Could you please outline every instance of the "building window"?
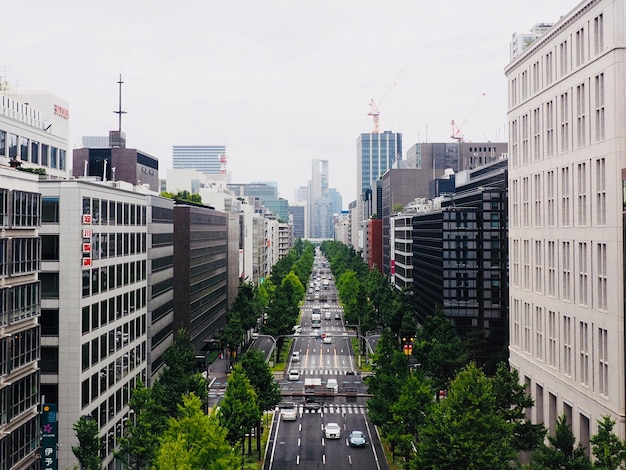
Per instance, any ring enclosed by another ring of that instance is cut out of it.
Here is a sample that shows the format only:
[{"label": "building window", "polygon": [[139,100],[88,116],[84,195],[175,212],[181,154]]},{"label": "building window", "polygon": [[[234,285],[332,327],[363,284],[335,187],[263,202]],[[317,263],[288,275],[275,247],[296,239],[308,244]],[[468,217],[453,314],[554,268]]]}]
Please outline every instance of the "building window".
[{"label": "building window", "polygon": [[530,284],[531,279],[530,266],[531,255],[530,244],[530,240],[523,240],[523,286],[525,290],[531,290],[531,282]]},{"label": "building window", "polygon": [[554,77],[553,66],[553,54],[552,52],[548,52],[545,57],[544,61],[545,67],[545,75],[546,85],[550,85],[553,81]]},{"label": "building window", "polygon": [[562,281],[561,285],[562,289],[562,299],[566,301],[571,301],[571,262],[570,243],[570,241],[562,242]]},{"label": "building window", "polygon": [[6,156],[7,146],[7,135],[6,131],[2,130],[0,130],[0,156]]},{"label": "building window", "polygon": [[585,61],[585,50],[586,46],[585,37],[585,32],[584,28],[582,28],[575,33],[576,51],[576,67],[581,66]]},{"label": "building window", "polygon": [[522,201],[523,227],[529,227],[530,225],[530,179],[528,176],[522,178]]},{"label": "building window", "polygon": [[542,241],[538,240],[535,240],[534,248],[535,262],[535,283],[534,288],[536,293],[542,293],[543,291],[542,284],[543,286],[543,280],[542,276],[543,274],[542,270],[543,260],[542,245]]},{"label": "building window", "polygon": [[520,346],[520,314],[519,303],[520,303],[519,299],[513,299],[513,337],[514,345],[518,347]]},{"label": "building window", "polygon": [[9,226],[9,190],[4,188],[0,188],[0,227],[5,228]]},{"label": "building window", "polygon": [[[596,217],[597,217],[596,221],[598,225],[606,225],[606,163],[605,158],[596,159]],[[626,203],[624,208],[626,209]]]},{"label": "building window", "polygon": [[40,146],[39,142],[33,141],[31,141],[31,162],[35,164],[39,164],[39,154]]},{"label": "building window", "polygon": [[44,166],[48,166],[50,149],[49,145],[41,143],[41,165]]},{"label": "building window", "polygon": [[535,346],[536,358],[543,362],[543,343],[544,339],[543,334],[544,329],[543,320],[543,312],[542,307],[535,307],[535,320],[536,326],[535,330],[536,334],[536,342]]},{"label": "building window", "polygon": [[55,298],[59,298],[59,273],[57,272],[47,273],[43,272],[39,273],[39,277],[41,285],[42,298],[50,299]]},{"label": "building window", "polygon": [[18,155],[18,136],[14,134],[9,133],[8,136],[8,153],[9,159],[17,159]]},{"label": "building window", "polygon": [[580,383],[584,385],[588,386],[590,385],[589,378],[589,349],[588,326],[588,322],[579,322],[579,330],[580,352]]},{"label": "building window", "polygon": [[541,112],[540,108],[533,109],[533,152],[535,161],[539,161],[542,159],[541,134]]},{"label": "building window", "polygon": [[561,43],[559,47],[560,72],[561,78],[568,73],[569,69],[569,57],[568,44],[567,40]]},{"label": "building window", "polygon": [[528,302],[524,302],[524,351],[529,354],[531,353],[531,343],[532,339],[531,332],[531,306]]},{"label": "building window", "polygon": [[602,243],[597,244],[597,288],[598,310],[606,311],[608,308],[607,301],[608,301],[607,278],[607,245]]},{"label": "building window", "polygon": [[567,316],[563,316],[563,372],[566,376],[571,377],[572,375],[572,351],[573,345],[571,327],[571,317]]},{"label": "building window", "polygon": [[556,250],[555,241],[548,241],[548,291],[548,295],[551,297],[556,297]]},{"label": "building window", "polygon": [[562,167],[561,170],[561,219],[562,226],[566,227],[570,225],[570,176],[569,167]]},{"label": "building window", "polygon": [[548,365],[556,369],[557,345],[558,341],[557,332],[557,327],[556,312],[552,311],[548,311],[548,334],[549,338],[548,351]]},{"label": "building window", "polygon": [[594,51],[595,55],[601,54],[604,49],[604,36],[603,19],[603,15],[601,14],[594,18]]},{"label": "building window", "polygon": [[587,243],[585,242],[579,242],[578,245],[579,280],[578,297],[579,304],[586,306],[588,305],[588,273],[587,262],[588,264]]},{"label": "building window", "polygon": [[40,337],[39,326],[27,330],[16,332],[12,334],[11,355],[11,370],[17,370],[29,364],[36,362],[40,359]]},{"label": "building window", "polygon": [[529,142],[530,136],[530,131],[529,118],[528,114],[525,114],[521,117],[522,145],[521,151],[522,155],[522,164],[526,165],[529,161],[530,146]]},{"label": "building window", "polygon": [[577,200],[577,222],[579,226],[587,226],[587,184],[586,163],[579,163],[577,166],[577,193],[578,191]]},{"label": "building window", "polygon": [[59,261],[59,235],[41,235],[41,242],[42,250],[41,259],[45,261]]},{"label": "building window", "polygon": [[12,225],[14,227],[37,227],[41,225],[41,195],[37,193],[26,192],[22,191],[12,191],[13,200]]},{"label": "building window", "polygon": [[24,137],[19,137],[19,141],[20,159],[23,161],[29,161],[29,150],[30,144],[29,139],[28,139]]},{"label": "building window", "polygon": [[605,103],[604,80],[604,74],[599,74],[594,78],[595,98],[595,133],[596,141],[603,141],[605,138]]},{"label": "building window", "polygon": [[577,146],[582,147],[586,145],[586,98],[585,87],[584,83],[577,86],[576,91],[577,98],[576,99],[576,110],[577,120],[576,124],[577,128],[576,130],[577,138]]},{"label": "building window", "polygon": [[569,142],[570,138],[569,131],[570,106],[568,93],[564,93],[560,95],[560,153],[567,152],[569,149]]},{"label": "building window", "polygon": [[40,247],[40,238],[14,238],[12,241],[12,263],[11,270],[12,274],[17,275],[32,273],[38,271],[40,268],[40,261],[39,257]]},{"label": "building window", "polygon": [[608,330],[600,328],[598,330],[598,390],[599,394],[605,397],[609,397],[608,376],[609,372],[608,349]]},{"label": "building window", "polygon": [[44,197],[41,199],[42,203],[42,223],[59,223],[59,197]]},{"label": "building window", "polygon": [[533,196],[534,202],[534,226],[539,227],[543,226],[542,207],[542,193],[541,174],[537,174],[533,176],[533,188],[534,192]]},{"label": "building window", "polygon": [[11,290],[11,323],[15,324],[20,321],[30,318],[38,316],[40,312],[40,286],[39,282],[32,283],[15,286]]},{"label": "building window", "polygon": [[545,105],[545,111],[546,118],[545,122],[546,134],[546,156],[551,157],[555,154],[555,139],[554,126],[555,121],[554,102],[549,100]]}]

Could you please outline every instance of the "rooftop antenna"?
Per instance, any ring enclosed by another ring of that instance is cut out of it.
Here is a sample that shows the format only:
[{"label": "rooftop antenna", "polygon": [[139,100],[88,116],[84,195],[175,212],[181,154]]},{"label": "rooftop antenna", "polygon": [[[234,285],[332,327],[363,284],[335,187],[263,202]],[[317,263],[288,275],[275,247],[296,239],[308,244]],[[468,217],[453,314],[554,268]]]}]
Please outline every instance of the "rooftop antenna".
[{"label": "rooftop antenna", "polygon": [[121,73],[119,76],[119,81],[117,82],[119,85],[119,103],[118,110],[113,112],[118,115],[118,130],[121,136],[122,122],[122,114],[127,114],[125,113],[127,112],[122,110],[122,85],[123,83]]}]

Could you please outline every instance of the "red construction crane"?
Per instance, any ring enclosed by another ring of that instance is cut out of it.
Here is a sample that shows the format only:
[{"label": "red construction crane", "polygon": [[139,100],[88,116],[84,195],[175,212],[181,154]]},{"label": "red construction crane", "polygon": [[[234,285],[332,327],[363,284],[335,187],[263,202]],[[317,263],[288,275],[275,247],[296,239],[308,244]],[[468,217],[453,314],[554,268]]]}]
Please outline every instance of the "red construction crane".
[{"label": "red construction crane", "polygon": [[400,70],[393,82],[382,97],[377,101],[371,99],[369,104],[370,108],[370,113],[369,111],[368,116],[372,116],[374,126],[373,133],[379,133],[379,121],[380,113],[379,108],[382,104],[383,100],[387,97],[393,88],[397,85],[397,81],[401,74],[402,74],[403,70]]},{"label": "red construction crane", "polygon": [[[452,129],[452,133],[451,138],[460,142],[464,142],[464,136],[461,130],[453,119],[451,122]],[[469,119],[476,110],[486,93],[482,93],[478,100],[475,103],[468,114],[461,123],[461,127],[465,126]]]}]

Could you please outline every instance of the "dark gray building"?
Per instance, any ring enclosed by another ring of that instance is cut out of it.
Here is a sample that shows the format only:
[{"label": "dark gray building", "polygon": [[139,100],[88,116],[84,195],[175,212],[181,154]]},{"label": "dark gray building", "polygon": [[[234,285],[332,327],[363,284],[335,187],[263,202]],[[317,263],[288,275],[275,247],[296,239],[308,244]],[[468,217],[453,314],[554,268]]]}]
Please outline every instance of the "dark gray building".
[{"label": "dark gray building", "polygon": [[304,205],[289,205],[289,212],[292,218],[293,228],[294,234],[294,238],[305,238],[305,209],[306,209]]},{"label": "dark gray building", "polygon": [[150,195],[147,202],[148,256],[148,362],[148,374],[149,386],[156,379],[164,364],[162,355],[173,341],[174,273],[174,200]]},{"label": "dark gray building", "polygon": [[457,193],[443,201],[439,210],[415,215],[413,219],[413,287],[418,315],[422,321],[438,307],[443,309],[445,315],[450,318],[461,335],[477,329],[482,330],[486,340],[486,355],[502,352],[508,341],[508,240],[507,219],[508,215],[507,160],[503,159],[492,165],[469,172],[466,183],[456,188]]},{"label": "dark gray building", "polygon": [[227,214],[205,205],[177,202],[174,207],[174,332],[181,328],[188,330],[197,355],[204,357],[225,324],[228,299],[227,271],[228,261],[228,219]]}]

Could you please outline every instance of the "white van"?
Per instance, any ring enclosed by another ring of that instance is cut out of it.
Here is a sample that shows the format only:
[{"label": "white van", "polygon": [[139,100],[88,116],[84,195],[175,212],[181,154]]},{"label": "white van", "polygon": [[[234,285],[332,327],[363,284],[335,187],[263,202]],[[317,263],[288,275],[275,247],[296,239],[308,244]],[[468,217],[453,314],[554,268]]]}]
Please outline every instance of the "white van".
[{"label": "white van", "polygon": [[300,362],[300,352],[298,351],[294,351],[292,354],[292,362]]},{"label": "white van", "polygon": [[332,379],[332,378],[327,380],[326,387],[330,389],[333,389],[334,393],[338,393],[338,383],[336,379]]}]

